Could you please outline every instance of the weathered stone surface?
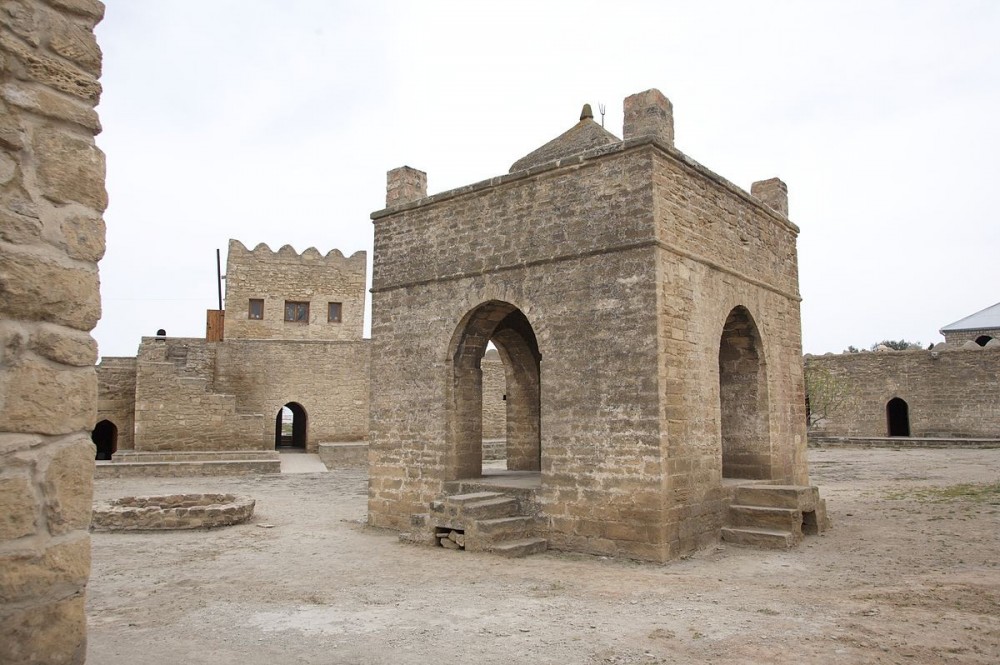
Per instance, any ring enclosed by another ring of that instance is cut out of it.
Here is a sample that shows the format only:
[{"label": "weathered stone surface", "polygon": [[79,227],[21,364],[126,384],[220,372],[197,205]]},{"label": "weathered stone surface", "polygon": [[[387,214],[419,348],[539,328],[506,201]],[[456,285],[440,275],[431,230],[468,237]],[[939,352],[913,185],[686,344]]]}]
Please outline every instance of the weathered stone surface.
[{"label": "weathered stone surface", "polygon": [[57,259],[53,254],[39,251],[35,248],[25,249],[0,247],[0,317],[18,320],[40,320],[69,326],[86,332],[93,328],[100,317],[100,300],[96,267]]},{"label": "weathered stone surface", "polygon": [[33,80],[92,103],[96,104],[100,96],[101,86],[94,76],[78,69],[64,60],[51,57],[31,48],[9,33],[0,32],[0,50],[7,55],[7,65],[17,77],[23,80]]},{"label": "weathered stone surface", "polygon": [[31,349],[37,354],[61,364],[79,367],[91,367],[96,363],[98,353],[97,342],[89,334],[67,328],[47,324],[43,324],[37,327],[31,339]]},{"label": "weathered stone surface", "polygon": [[0,147],[15,151],[22,150],[24,143],[22,136],[22,127],[17,117],[9,109],[6,104],[0,101]]},{"label": "weathered stone surface", "polygon": [[[56,93],[47,88],[16,81],[11,81],[0,86],[0,96],[11,105],[48,117],[77,124],[95,133],[100,133],[101,127],[98,115],[91,105]],[[12,131],[4,132],[0,123],[0,139]]]},{"label": "weathered stone surface", "polygon": [[96,262],[102,258],[105,252],[105,223],[99,215],[71,212],[61,222],[60,229],[67,255],[72,258],[85,261]]},{"label": "weathered stone surface", "polygon": [[102,212],[107,206],[107,194],[104,187],[105,161],[103,152],[89,139],[49,126],[35,130],[33,141],[33,148],[36,154],[43,154],[49,157],[38,164],[36,171],[42,194],[56,203],[77,202]]},{"label": "weathered stone surface", "polygon": [[49,4],[55,7],[66,10],[71,13],[87,17],[93,20],[94,25],[104,17],[105,7],[103,3],[99,0],[46,0]]},{"label": "weathered stone surface", "polygon": [[0,185],[5,185],[11,182],[19,172],[18,164],[14,158],[5,151],[0,151]]},{"label": "weathered stone surface", "polygon": [[95,448],[87,435],[77,435],[65,444],[58,447],[49,446],[46,459],[41,460],[43,479],[41,485],[46,498],[45,512],[49,530],[52,535],[64,534],[79,529],[87,529],[91,522]]},{"label": "weathered stone surface", "polygon": [[78,665],[84,662],[86,655],[86,622],[84,598],[82,594],[71,598],[24,609],[4,611],[0,608],[0,662],[21,665]]},{"label": "weathered stone surface", "polygon": [[20,215],[0,208],[0,241],[15,244],[33,244],[41,241],[42,231],[42,226],[39,218]]},{"label": "weathered stone surface", "polygon": [[[36,503],[29,477],[25,474],[12,476],[0,477],[0,541],[11,540],[36,533],[37,517]],[[4,566],[0,564],[0,574]]]},{"label": "weathered stone surface", "polygon": [[88,430],[92,427],[97,400],[95,371],[92,367],[66,368],[39,359],[23,356],[15,366],[8,369],[6,385],[1,387],[3,399],[0,409],[0,431],[51,434],[64,434],[75,431]]},{"label": "weathered stone surface", "polygon": [[64,18],[54,13],[47,14],[46,26],[48,37],[48,47],[54,52],[70,60],[95,77],[99,77],[101,73],[102,54],[92,30]]},{"label": "weathered stone surface", "polygon": [[63,598],[77,593],[86,583],[91,563],[90,536],[85,533],[80,533],[71,539],[51,545],[40,553],[32,551],[16,552],[0,556],[0,604],[21,602],[35,598]]},{"label": "weathered stone surface", "polygon": [[7,27],[12,32],[26,41],[30,45],[36,47],[40,45],[40,28],[39,13],[37,9],[38,5],[21,0],[6,0],[0,7],[0,25]]}]

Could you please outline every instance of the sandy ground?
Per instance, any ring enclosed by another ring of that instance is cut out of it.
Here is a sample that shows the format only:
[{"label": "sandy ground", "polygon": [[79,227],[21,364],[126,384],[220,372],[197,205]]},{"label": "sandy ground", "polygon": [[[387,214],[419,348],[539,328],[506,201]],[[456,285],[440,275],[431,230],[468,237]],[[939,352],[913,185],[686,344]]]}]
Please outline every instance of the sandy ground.
[{"label": "sandy ground", "polygon": [[254,522],[214,531],[93,535],[93,572],[88,592],[90,665],[160,664],[411,663],[999,663],[1000,651],[1000,498],[938,501],[918,489],[1000,481],[1000,450],[811,450],[811,476],[827,500],[834,528],[824,536],[809,538],[796,550],[775,552],[719,546],[665,566],[551,552],[519,560],[400,544],[394,533],[365,528],[366,480],[365,472],[296,473],[237,479],[98,480],[96,498],[183,491],[223,491],[249,494],[258,500]]}]

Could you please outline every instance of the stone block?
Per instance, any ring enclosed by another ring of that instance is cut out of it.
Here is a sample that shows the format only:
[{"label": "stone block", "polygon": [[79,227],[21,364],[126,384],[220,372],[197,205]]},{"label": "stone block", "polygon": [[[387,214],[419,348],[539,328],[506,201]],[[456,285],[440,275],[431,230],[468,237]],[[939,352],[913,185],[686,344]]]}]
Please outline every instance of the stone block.
[{"label": "stone block", "polygon": [[0,555],[0,605],[46,598],[62,598],[73,595],[82,589],[86,584],[91,564],[91,547],[89,534],[80,533],[68,541],[52,545],[42,552],[16,552]]},{"label": "stone block", "polygon": [[768,180],[753,182],[751,188],[751,194],[762,201],[766,205],[780,215],[784,217],[788,217],[788,193],[787,186],[784,182],[777,178],[773,178]]},{"label": "stone block", "polygon": [[60,364],[78,367],[91,367],[97,362],[98,352],[97,343],[88,333],[49,324],[43,324],[37,327],[31,338],[30,347],[35,353]]},{"label": "stone block", "polygon": [[7,210],[0,210],[0,241],[15,244],[35,244],[42,240],[42,226],[40,220],[36,217],[23,215]]},{"label": "stone block", "polygon": [[8,248],[0,247],[0,291],[4,296],[0,303],[0,317],[16,320],[46,321],[65,325],[84,331],[92,330],[101,316],[97,267],[82,267],[77,264],[67,264],[59,261],[52,255],[35,251],[21,251],[18,247]]},{"label": "stone block", "polygon": [[91,367],[68,368],[57,366],[33,357],[22,357],[16,364],[8,369],[5,384],[0,386],[0,431],[48,434],[64,434],[92,429],[97,400],[95,370]]},{"label": "stone block", "polygon": [[669,146],[674,145],[673,111],[671,102],[659,90],[651,89],[628,97],[624,100],[624,121],[623,136],[626,140],[646,136],[652,137]]},{"label": "stone block", "polygon": [[95,447],[87,435],[76,435],[62,445],[48,447],[40,464],[43,476],[41,485],[45,498],[45,513],[50,533],[54,535],[64,534],[77,529],[87,529],[90,525],[92,510],[93,483],[95,460]]},{"label": "stone block", "polygon": [[[25,474],[0,478],[0,541],[11,540],[34,534],[36,530],[38,513],[34,493],[29,477]],[[0,566],[1,574],[4,566]]]},{"label": "stone block", "polygon": [[96,146],[91,138],[73,134],[47,125],[34,131],[33,149],[36,156],[44,154],[45,158],[38,161],[36,171],[41,192],[45,197],[57,203],[78,202],[101,213],[107,206],[107,194],[104,186],[105,168],[105,158],[103,152]]},{"label": "stone block", "polygon": [[71,13],[92,19],[91,23],[95,24],[101,20],[104,16],[105,8],[104,4],[99,0],[47,0],[50,5],[67,11]]},{"label": "stone block", "polygon": [[86,621],[84,596],[82,594],[64,600],[23,608],[0,608],[0,662],[21,665],[82,665],[86,657]]},{"label": "stone block", "polygon": [[101,51],[93,31],[53,13],[48,15],[45,22],[48,35],[48,48],[53,52],[71,61],[88,73],[96,77],[100,77],[102,56]]},{"label": "stone block", "polygon": [[[47,88],[33,86],[17,81],[10,81],[0,86],[0,96],[11,105],[48,117],[73,123],[85,128],[96,134],[102,129],[98,116],[92,105],[86,102],[61,95]],[[1,124],[0,126],[0,137],[5,136]]]},{"label": "stone block", "polygon": [[60,231],[65,249],[69,257],[83,261],[98,262],[105,254],[105,244],[106,228],[104,220],[99,215],[80,213],[70,213],[60,222]]},{"label": "stone block", "polygon": [[0,52],[7,56],[8,65],[16,77],[25,80],[33,80],[84,100],[96,105],[102,88],[95,77],[77,68],[63,60],[45,55],[39,51],[31,48],[9,33],[0,32]]}]

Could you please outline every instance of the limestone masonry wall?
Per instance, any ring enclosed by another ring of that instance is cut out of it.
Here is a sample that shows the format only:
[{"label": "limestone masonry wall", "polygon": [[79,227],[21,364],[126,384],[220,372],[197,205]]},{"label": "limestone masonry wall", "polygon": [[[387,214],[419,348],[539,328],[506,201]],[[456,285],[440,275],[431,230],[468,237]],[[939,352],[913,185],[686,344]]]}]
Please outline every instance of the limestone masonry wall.
[{"label": "limestone masonry wall", "polygon": [[[299,254],[287,245],[273,253],[264,243],[250,251],[237,240],[230,240],[226,271],[226,300],[225,339],[271,339],[358,340],[362,338],[366,280],[366,252],[358,252],[345,258],[339,250],[332,250],[324,256],[312,247]],[[308,321],[286,321],[285,301],[308,302]],[[340,321],[330,321],[329,303],[340,303]],[[263,299],[261,312],[251,312],[250,299]]]},{"label": "limestone masonry wall", "polygon": [[805,356],[805,374],[825,373],[846,399],[810,432],[823,436],[878,437],[888,436],[887,404],[895,397],[904,400],[907,407],[910,435],[914,437],[1000,438],[1000,346],[948,349],[941,345],[933,350],[894,351],[816,356]]},{"label": "limestone masonry wall", "polygon": [[86,652],[85,590],[90,570],[90,522],[95,448],[89,437],[97,413],[96,344],[90,335],[101,314],[97,263],[104,253],[104,157],[93,138],[101,129],[95,109],[100,93],[101,53],[92,31],[103,15],[103,4],[92,0],[6,2],[0,12],[0,294],[0,483],[0,663],[57,665],[84,662]]},{"label": "limestone masonry wall", "polygon": [[137,359],[130,357],[103,357],[97,367],[98,387],[98,406],[97,421],[107,420],[113,423],[117,429],[117,450],[134,449],[134,423]]},{"label": "limestone masonry wall", "polygon": [[503,364],[497,352],[491,348],[485,355],[481,363],[483,387],[483,404],[482,408],[483,426],[482,436],[484,440],[506,439],[506,382]]},{"label": "limestone masonry wall", "polygon": [[275,419],[283,405],[293,401],[302,406],[307,416],[307,452],[318,452],[318,443],[368,440],[369,365],[370,343],[366,340],[347,342],[229,340],[219,344],[215,384],[219,391],[236,395],[238,410],[263,413],[262,436],[266,447],[273,448]]}]

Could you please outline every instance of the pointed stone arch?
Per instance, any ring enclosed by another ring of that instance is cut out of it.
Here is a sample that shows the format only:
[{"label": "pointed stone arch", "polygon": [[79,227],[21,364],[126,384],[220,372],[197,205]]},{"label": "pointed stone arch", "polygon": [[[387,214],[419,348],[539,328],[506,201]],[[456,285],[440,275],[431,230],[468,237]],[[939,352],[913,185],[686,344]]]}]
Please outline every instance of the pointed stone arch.
[{"label": "pointed stone arch", "polygon": [[[298,449],[305,450],[307,446],[308,416],[303,406],[297,402],[292,401],[285,404],[278,410],[275,421],[275,449]],[[285,425],[290,416],[290,426]]]},{"label": "pointed stone arch", "polygon": [[722,477],[727,478],[766,479],[771,477],[771,467],[768,394],[766,364],[761,335],[752,315],[745,306],[737,306],[730,311],[724,324],[719,345],[720,421],[720,447],[722,462]]},{"label": "pointed stone arch", "polygon": [[479,477],[482,473],[482,373],[480,364],[489,342],[493,342],[503,363],[506,383],[507,433],[507,470],[538,471],[541,467],[540,382],[540,354],[534,330],[524,313],[514,305],[504,301],[490,300],[475,307],[462,318],[452,338],[448,356],[451,367],[451,380],[446,411],[448,444],[445,475],[447,479]]},{"label": "pointed stone arch", "polygon": [[111,460],[113,455],[117,451],[118,443],[118,428],[111,420],[105,419],[98,422],[95,426],[92,432],[91,437],[96,447],[95,460]]}]

